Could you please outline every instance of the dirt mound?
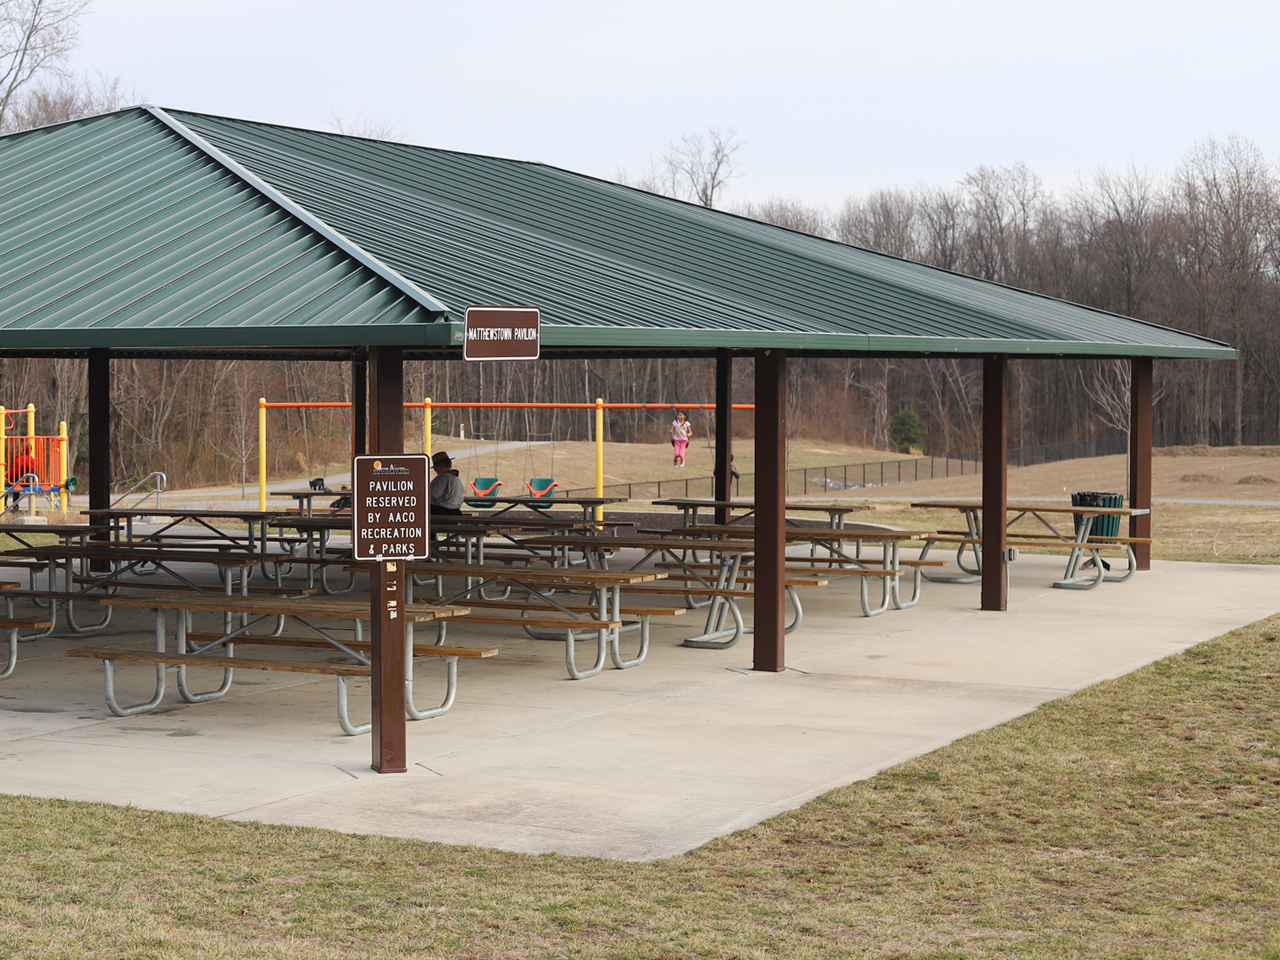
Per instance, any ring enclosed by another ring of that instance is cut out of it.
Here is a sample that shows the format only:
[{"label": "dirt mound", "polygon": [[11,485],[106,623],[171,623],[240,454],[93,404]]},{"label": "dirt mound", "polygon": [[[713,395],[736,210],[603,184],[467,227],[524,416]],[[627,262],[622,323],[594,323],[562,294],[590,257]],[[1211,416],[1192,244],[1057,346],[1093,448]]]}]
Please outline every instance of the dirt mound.
[{"label": "dirt mound", "polygon": [[1277,485],[1277,480],[1264,475],[1252,474],[1240,478],[1236,484],[1253,485]]},{"label": "dirt mound", "polygon": [[1211,473],[1193,473],[1183,475],[1178,482],[1189,483],[1202,483],[1219,484],[1223,483],[1223,479],[1220,475]]}]

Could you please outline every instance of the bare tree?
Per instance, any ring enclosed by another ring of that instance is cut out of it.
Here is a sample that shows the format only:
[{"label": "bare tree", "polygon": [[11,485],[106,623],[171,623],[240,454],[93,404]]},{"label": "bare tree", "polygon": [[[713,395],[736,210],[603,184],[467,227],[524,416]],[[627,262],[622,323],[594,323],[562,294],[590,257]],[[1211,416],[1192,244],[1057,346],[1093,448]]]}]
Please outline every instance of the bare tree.
[{"label": "bare tree", "polygon": [[651,159],[649,170],[633,183],[624,171],[618,171],[619,182],[674,198],[698,203],[705,207],[714,207],[717,199],[729,180],[739,175],[738,153],[746,145],[732,128],[709,127],[705,134],[698,133],[682,136],[679,141],[667,144],[665,153],[656,161]]},{"label": "bare tree", "polygon": [[[1260,149],[1248,140],[1234,136],[1223,143],[1210,139],[1197,146],[1177,174],[1175,227],[1178,265],[1192,287],[1199,332],[1222,336],[1241,346],[1248,338],[1247,329],[1272,318],[1263,316],[1263,284],[1275,278],[1268,273],[1275,259],[1277,246],[1276,228],[1280,218],[1280,185]],[[1240,350],[1233,368],[1233,443],[1243,443],[1246,350]],[[1206,406],[1205,419],[1213,415]]]},{"label": "bare tree", "polygon": [[142,99],[132,90],[126,91],[120,76],[99,74],[92,78],[77,79],[63,75],[40,83],[23,91],[10,105],[3,132],[21,130],[78,119],[119,109],[129,103],[135,103]]},{"label": "bare tree", "polygon": [[66,58],[78,42],[79,18],[89,4],[89,0],[0,0],[0,130],[8,129],[8,116],[11,105],[23,89],[43,74],[64,74]]},{"label": "bare tree", "polygon": [[739,215],[796,231],[817,236],[829,237],[832,233],[828,226],[830,219],[829,214],[822,207],[811,207],[794,198],[773,197],[757,204],[751,202],[734,207],[733,212]]},{"label": "bare tree", "polygon": [[919,252],[915,231],[917,214],[917,202],[911,195],[901,190],[876,190],[865,198],[847,197],[835,221],[835,235],[840,241],[895,256],[917,260]]},{"label": "bare tree", "polygon": [[335,108],[330,110],[329,125],[332,130],[344,135],[368,139],[396,142],[403,142],[404,138],[397,128],[396,124],[388,120],[359,114],[352,118],[344,117]]}]

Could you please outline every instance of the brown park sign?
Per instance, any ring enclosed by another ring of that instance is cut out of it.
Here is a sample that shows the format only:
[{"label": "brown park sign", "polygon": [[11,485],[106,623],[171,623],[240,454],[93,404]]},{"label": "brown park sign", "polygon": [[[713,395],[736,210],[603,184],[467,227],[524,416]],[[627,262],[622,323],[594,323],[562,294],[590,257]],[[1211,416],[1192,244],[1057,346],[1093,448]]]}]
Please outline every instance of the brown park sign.
[{"label": "brown park sign", "polygon": [[428,458],[423,455],[372,455],[353,458],[353,558],[361,561],[426,559],[429,555],[429,503]]},{"label": "brown park sign", "polygon": [[466,310],[464,349],[464,359],[472,361],[523,360],[537,360],[540,354],[540,310],[534,307],[469,306]]}]

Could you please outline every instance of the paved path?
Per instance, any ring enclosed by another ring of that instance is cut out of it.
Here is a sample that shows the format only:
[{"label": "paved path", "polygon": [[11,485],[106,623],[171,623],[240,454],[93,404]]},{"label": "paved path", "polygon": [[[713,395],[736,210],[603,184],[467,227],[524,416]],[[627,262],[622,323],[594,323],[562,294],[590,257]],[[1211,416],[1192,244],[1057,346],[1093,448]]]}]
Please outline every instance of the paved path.
[{"label": "paved path", "polygon": [[[833,788],[1035,709],[1041,704],[1280,610],[1280,567],[1157,562],[1152,572],[1086,593],[1049,589],[1062,567],[1061,557],[1025,556],[1013,565],[1009,612],[980,613],[977,585],[928,585],[921,606],[867,620],[857,615],[852,584],[805,590],[806,623],[787,639],[788,670],[778,675],[752,672],[750,642],[725,652],[683,648],[675,625],[657,628],[649,663],[577,683],[564,678],[562,646],[487,627],[452,628],[449,641],[500,646],[500,657],[462,664],[459,702],[446,717],[409,725],[411,774],[379,776],[369,770],[370,739],[341,737],[334,717],[332,679],[241,671],[228,699],[191,707],[170,696],[161,712],[130,719],[112,719],[103,705],[101,664],[60,656],[84,639],[52,639],[23,645],[16,675],[0,684],[0,790],[46,797],[62,797],[515,850],[642,860],[671,856],[794,807]],[[122,617],[104,640],[149,643],[149,617]],[[122,665],[121,696],[146,699],[152,668]],[[418,695],[425,702],[438,686],[438,669],[422,667]],[[354,710],[366,701],[363,686],[353,685]],[[676,620],[691,631],[696,613]]]}]

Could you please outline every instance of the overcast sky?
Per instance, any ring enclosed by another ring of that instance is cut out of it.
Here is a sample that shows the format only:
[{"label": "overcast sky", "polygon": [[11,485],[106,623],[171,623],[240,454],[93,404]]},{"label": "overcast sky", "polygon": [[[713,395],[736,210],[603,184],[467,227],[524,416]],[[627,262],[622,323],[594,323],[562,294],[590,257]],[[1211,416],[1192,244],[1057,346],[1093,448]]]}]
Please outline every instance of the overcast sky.
[{"label": "overcast sky", "polygon": [[1020,160],[1057,187],[1100,167],[1172,170],[1199,140],[1239,133],[1280,161],[1279,83],[1280,2],[1132,0],[905,2],[658,0],[642,3],[490,0],[473,6],[433,0],[226,0],[189,6],[169,0],[93,0],[73,67],[119,75],[140,97],[158,105],[328,130],[337,114],[347,125],[385,124],[407,142],[549,163],[612,179],[621,167],[636,176],[672,139],[713,125],[734,128],[746,143],[726,203],[780,195],[836,206],[842,197],[880,187],[953,184],[980,164],[1003,166]]}]

